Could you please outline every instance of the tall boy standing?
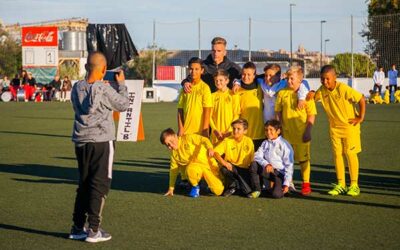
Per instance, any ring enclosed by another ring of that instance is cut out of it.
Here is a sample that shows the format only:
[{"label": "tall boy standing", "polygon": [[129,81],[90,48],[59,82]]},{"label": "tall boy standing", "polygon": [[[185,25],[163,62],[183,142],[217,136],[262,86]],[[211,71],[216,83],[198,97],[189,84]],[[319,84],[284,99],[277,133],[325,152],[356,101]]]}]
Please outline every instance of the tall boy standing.
[{"label": "tall boy standing", "polygon": [[201,76],[204,71],[202,60],[196,57],[189,59],[189,64],[190,76],[192,83],[191,93],[185,93],[182,88],[178,100],[178,129],[179,127],[178,135],[189,134],[198,134],[209,138],[209,129],[210,115],[212,104],[211,92],[209,86],[201,80]]},{"label": "tall boy standing", "polygon": [[239,118],[240,110],[240,99],[238,95],[234,95],[233,92],[226,86],[229,82],[229,75],[224,69],[219,69],[214,76],[215,84],[218,90],[212,94],[212,99],[213,107],[211,113],[210,125],[212,129],[211,140],[214,145],[221,141],[225,138],[230,136],[232,131],[231,127],[231,123],[235,120]]},{"label": "tall boy standing", "polygon": [[283,131],[283,136],[292,146],[294,150],[294,159],[300,163],[302,179],[303,180],[301,192],[304,195],[308,195],[311,193],[310,176],[310,152],[311,132],[315,119],[315,115],[317,114],[314,100],[307,101],[304,109],[300,109],[297,107],[298,99],[298,93],[303,77],[303,72],[301,67],[293,66],[287,71],[287,77],[288,87],[279,92],[276,100],[275,109],[277,115],[277,119],[282,123]]},{"label": "tall boy standing", "polygon": [[[322,86],[316,91],[315,99],[320,100],[328,117],[330,129],[330,133],[337,178],[338,183],[328,193],[332,195],[346,194],[352,196],[357,196],[361,193],[358,184],[359,168],[358,153],[361,152],[360,125],[363,121],[365,116],[366,104],[364,96],[350,87],[343,83],[336,81],[336,73],[335,68],[331,65],[325,65],[321,70],[321,80]],[[348,165],[351,180],[349,189],[346,187],[345,174],[345,168],[343,155],[346,157]],[[360,108],[358,112],[354,106],[356,102]]]}]

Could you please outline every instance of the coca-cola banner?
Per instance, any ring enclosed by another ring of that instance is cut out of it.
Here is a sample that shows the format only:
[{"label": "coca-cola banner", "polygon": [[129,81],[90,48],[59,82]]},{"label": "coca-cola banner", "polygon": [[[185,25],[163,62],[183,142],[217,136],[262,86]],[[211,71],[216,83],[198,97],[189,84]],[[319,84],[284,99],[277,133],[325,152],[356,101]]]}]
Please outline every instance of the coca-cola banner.
[{"label": "coca-cola banner", "polygon": [[38,46],[42,47],[53,46],[58,46],[58,28],[56,27],[22,27],[22,35],[21,39],[22,43],[22,46]]}]

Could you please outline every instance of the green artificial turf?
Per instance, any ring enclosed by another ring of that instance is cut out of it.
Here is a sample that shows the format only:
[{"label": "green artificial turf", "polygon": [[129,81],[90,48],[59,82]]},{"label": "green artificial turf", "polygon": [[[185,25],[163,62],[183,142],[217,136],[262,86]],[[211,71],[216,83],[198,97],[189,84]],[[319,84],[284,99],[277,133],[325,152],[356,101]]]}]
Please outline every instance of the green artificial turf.
[{"label": "green artificial turf", "polygon": [[[179,192],[173,197],[163,197],[168,184],[169,151],[159,143],[159,132],[166,127],[176,128],[176,103],[171,103],[143,104],[143,113],[146,141],[136,143],[117,143],[112,186],[103,215],[103,227],[113,235],[112,241],[96,244],[97,249],[349,249],[400,249],[400,105],[368,105],[366,119],[362,126],[362,139],[363,151],[360,155],[360,181],[361,195],[355,198],[346,196],[332,197],[325,193],[335,179],[326,116],[319,104],[316,124],[313,130],[311,179],[313,191],[312,195],[306,198],[296,195],[279,200],[267,198],[251,199],[235,196],[227,198],[204,195],[197,199],[192,199]],[[73,113],[69,103],[0,103],[0,249],[74,249],[94,246],[66,239],[71,225],[71,217],[78,176],[71,135]],[[299,169],[296,165],[295,184],[299,187],[300,179]]]}]

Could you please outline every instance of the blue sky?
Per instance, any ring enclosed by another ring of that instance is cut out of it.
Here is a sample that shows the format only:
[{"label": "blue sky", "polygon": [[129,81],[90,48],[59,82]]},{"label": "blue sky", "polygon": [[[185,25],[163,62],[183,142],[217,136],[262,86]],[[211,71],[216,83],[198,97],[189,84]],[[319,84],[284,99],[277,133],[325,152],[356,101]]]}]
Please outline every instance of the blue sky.
[{"label": "blue sky", "polygon": [[355,41],[355,51],[363,51],[363,42],[358,33],[361,31],[367,15],[367,5],[364,0],[255,0],[251,1],[235,0],[198,0],[194,1],[164,0],[148,0],[144,1],[130,0],[111,1],[107,0],[7,0],[0,0],[1,12],[0,17],[5,24],[17,23],[25,23],[75,17],[81,17],[88,18],[91,23],[125,23],[135,44],[139,49],[144,48],[152,42],[153,20],[156,19],[156,40],[158,45],[167,49],[198,49],[198,28],[197,19],[201,18],[201,49],[209,49],[212,36],[224,36],[228,41],[228,49],[236,45],[241,49],[248,50],[248,18],[252,17],[252,50],[271,49],[276,50],[282,48],[288,50],[290,45],[289,34],[289,4],[294,2],[293,13],[293,45],[295,49],[302,43],[307,50],[320,50],[320,20],[327,20],[323,27],[324,40],[328,38],[327,49],[328,54],[350,51],[351,41],[351,34],[350,15],[354,15]]}]

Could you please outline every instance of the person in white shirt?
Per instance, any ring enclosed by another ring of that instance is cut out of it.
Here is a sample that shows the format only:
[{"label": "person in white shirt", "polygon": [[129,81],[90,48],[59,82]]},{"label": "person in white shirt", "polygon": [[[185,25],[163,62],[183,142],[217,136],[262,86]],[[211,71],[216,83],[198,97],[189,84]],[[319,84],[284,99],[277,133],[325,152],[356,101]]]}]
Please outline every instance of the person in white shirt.
[{"label": "person in white shirt", "polygon": [[270,120],[265,123],[265,133],[268,139],[264,141],[254,155],[254,160],[251,165],[249,170],[250,172],[252,190],[256,190],[252,193],[254,198],[259,196],[261,191],[260,178],[262,176],[266,176],[271,183],[270,187],[272,187],[272,197],[277,198],[281,198],[289,191],[289,187],[293,177],[294,152],[292,147],[289,142],[284,139],[280,134],[282,129],[280,121],[274,120]]},{"label": "person in white shirt", "polygon": [[389,87],[389,89],[390,97],[394,91],[395,92],[397,88],[397,84],[398,72],[396,69],[396,65],[394,64],[391,65],[391,70],[388,71]]},{"label": "person in white shirt", "polygon": [[373,79],[374,84],[373,89],[373,91],[378,91],[379,94],[381,94],[382,87],[385,77],[384,70],[383,72],[383,67],[378,67],[378,69],[374,72]]}]

